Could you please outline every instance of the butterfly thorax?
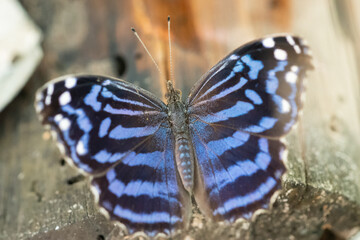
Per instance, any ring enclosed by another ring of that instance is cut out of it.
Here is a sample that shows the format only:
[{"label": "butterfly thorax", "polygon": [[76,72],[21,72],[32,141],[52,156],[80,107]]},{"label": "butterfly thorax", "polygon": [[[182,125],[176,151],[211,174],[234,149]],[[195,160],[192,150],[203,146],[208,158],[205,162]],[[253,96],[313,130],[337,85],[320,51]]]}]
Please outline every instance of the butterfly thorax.
[{"label": "butterfly thorax", "polygon": [[172,94],[177,94],[180,92],[175,90],[174,92],[169,92],[168,103],[168,119],[174,135],[175,145],[174,153],[177,166],[177,169],[183,184],[186,190],[191,194],[193,186],[194,166],[194,156],[191,147],[190,142],[188,122],[188,117],[186,113],[186,108],[184,104],[180,99],[180,96],[172,96]]}]

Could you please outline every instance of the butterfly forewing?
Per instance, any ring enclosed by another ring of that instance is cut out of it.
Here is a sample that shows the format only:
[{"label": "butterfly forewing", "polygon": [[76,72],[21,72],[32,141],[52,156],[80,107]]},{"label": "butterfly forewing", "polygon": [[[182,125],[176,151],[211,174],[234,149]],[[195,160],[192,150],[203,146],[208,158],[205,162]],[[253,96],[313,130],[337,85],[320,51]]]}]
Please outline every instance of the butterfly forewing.
[{"label": "butterfly forewing", "polygon": [[201,210],[212,218],[232,221],[240,217],[250,217],[256,209],[267,206],[271,197],[275,191],[281,187],[280,179],[285,170],[282,160],[285,147],[278,139],[288,132],[297,120],[299,111],[302,107],[303,80],[307,71],[312,68],[311,59],[308,48],[300,38],[288,36],[272,37],[252,42],[234,51],[214,67],[195,85],[188,99],[188,107],[193,145],[197,160],[197,173],[194,194]]},{"label": "butterfly forewing", "polygon": [[94,176],[93,183],[98,192],[100,205],[108,211],[111,218],[121,220],[131,232],[142,231],[150,235],[160,232],[169,233],[187,222],[189,205],[189,198],[179,184],[174,162],[173,151],[173,137],[167,124],[166,105],[150,93],[124,81],[100,76],[67,76],[53,81],[47,84],[37,92],[36,108],[43,123],[50,126],[51,130],[56,133],[60,146],[68,160],[82,171]]},{"label": "butterfly forewing", "polygon": [[134,86],[125,82],[97,76],[69,76],[51,82],[44,86],[37,94],[37,101],[36,106],[43,123],[48,125],[58,134],[58,140],[64,148],[65,155],[72,159],[74,164],[86,172],[95,174],[105,170],[130,153],[133,148],[140,144],[157,131],[166,117],[165,106],[162,102],[144,91],[140,91]]},{"label": "butterfly forewing", "polygon": [[193,117],[197,117],[204,122],[221,125],[268,137],[278,137],[287,133],[295,123],[298,113],[302,106],[301,97],[303,90],[303,79],[306,71],[312,68],[311,63],[311,58],[307,53],[308,49],[299,38],[288,36],[269,38],[255,41],[235,50],[206,74],[195,86],[188,99],[189,111]]}]

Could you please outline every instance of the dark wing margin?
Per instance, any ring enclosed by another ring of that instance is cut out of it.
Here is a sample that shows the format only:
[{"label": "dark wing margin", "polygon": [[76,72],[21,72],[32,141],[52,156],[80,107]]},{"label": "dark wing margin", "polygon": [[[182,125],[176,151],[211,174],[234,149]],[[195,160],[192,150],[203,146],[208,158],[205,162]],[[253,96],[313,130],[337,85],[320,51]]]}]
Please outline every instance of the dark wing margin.
[{"label": "dark wing margin", "polygon": [[190,121],[190,129],[195,154],[197,159],[194,195],[199,207],[207,216],[218,220],[233,221],[241,217],[250,218],[257,209],[267,207],[274,192],[281,188],[281,178],[286,169],[283,163],[286,148],[279,138],[289,132],[298,119],[299,112],[303,106],[304,79],[308,71],[312,68],[310,50],[303,39],[288,35],[286,36],[270,37],[254,41],[235,50],[211,69],[193,88],[187,102]]},{"label": "dark wing margin", "polygon": [[109,219],[120,221],[131,234],[141,231],[151,236],[158,234],[170,234],[189,223],[191,200],[179,181],[175,167],[173,152],[173,136],[167,124],[166,105],[152,94],[129,83],[120,80],[101,76],[76,75],[62,77],[48,83],[37,92],[35,106],[42,123],[48,126],[56,134],[60,149],[70,163],[76,166],[78,170],[91,176],[93,189],[101,208],[106,210]]}]

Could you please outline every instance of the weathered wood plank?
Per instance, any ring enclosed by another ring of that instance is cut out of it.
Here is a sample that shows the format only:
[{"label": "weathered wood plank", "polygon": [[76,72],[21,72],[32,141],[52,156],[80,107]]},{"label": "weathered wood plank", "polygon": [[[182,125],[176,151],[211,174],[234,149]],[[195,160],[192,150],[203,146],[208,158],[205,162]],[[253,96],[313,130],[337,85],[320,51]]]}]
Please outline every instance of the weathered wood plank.
[{"label": "weathered wood plank", "polygon": [[56,148],[38,122],[33,107],[34,94],[36,89],[49,79],[64,74],[76,72],[100,73],[121,77],[162,96],[161,86],[164,82],[129,29],[134,25],[159,63],[164,74],[168,63],[167,51],[166,18],[169,13],[172,17],[173,55],[176,84],[181,88],[186,96],[190,88],[202,74],[228,52],[251,39],[275,32],[293,32],[306,38],[313,50],[316,68],[310,75],[307,86],[307,99],[302,118],[297,128],[286,138],[289,148],[288,173],[284,180],[284,191],[277,197],[271,210],[259,213],[251,222],[241,221],[230,226],[208,221],[196,213],[190,228],[174,238],[206,239],[318,239],[322,236],[337,235],[340,239],[349,237],[360,230],[360,146],[359,75],[357,59],[360,59],[359,46],[359,4],[355,1],[249,1],[160,1],[135,1],[97,0],[61,1],[21,1],[44,32],[44,58],[39,68],[20,95],[0,115],[0,239],[113,239],[122,233],[101,215],[94,204],[86,179],[69,185],[68,180],[76,176],[76,171],[63,164]]}]

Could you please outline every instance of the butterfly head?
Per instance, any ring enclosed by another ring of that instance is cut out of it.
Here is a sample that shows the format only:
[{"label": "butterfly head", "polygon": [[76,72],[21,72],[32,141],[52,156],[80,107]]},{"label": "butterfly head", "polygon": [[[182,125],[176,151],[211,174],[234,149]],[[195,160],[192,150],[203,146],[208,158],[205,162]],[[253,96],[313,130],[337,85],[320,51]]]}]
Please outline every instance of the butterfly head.
[{"label": "butterfly head", "polygon": [[167,92],[165,96],[167,100],[168,104],[171,103],[176,102],[181,100],[181,91],[179,89],[175,89],[172,82],[171,81],[167,81]]}]

